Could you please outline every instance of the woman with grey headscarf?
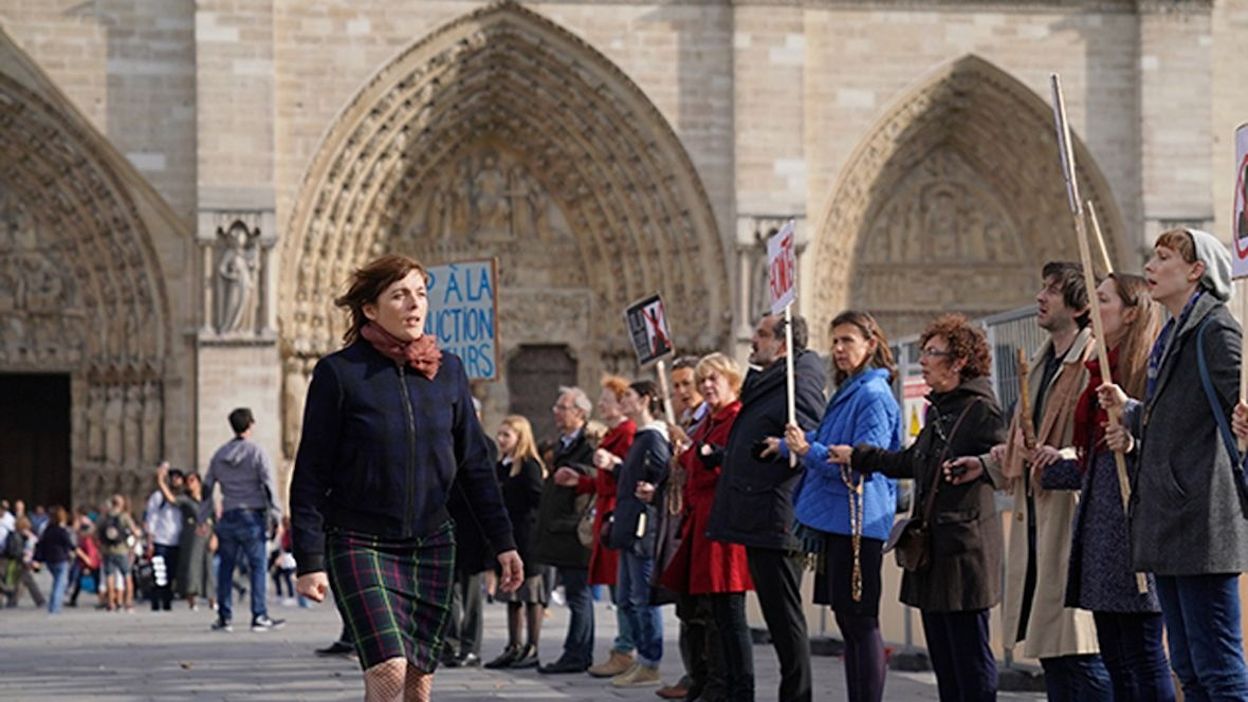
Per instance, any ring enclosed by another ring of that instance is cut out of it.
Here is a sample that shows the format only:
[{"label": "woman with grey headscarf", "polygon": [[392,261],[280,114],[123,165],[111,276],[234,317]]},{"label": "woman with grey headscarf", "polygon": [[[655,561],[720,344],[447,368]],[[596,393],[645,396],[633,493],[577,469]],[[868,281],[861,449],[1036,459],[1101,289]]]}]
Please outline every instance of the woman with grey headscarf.
[{"label": "woman with grey headscarf", "polygon": [[1132,563],[1135,571],[1153,572],[1168,633],[1171,662],[1188,700],[1248,700],[1248,672],[1243,657],[1238,576],[1248,568],[1248,501],[1240,457],[1229,430],[1229,419],[1237,400],[1241,353],[1241,328],[1225,305],[1230,296],[1230,256],[1225,246],[1210,234],[1195,229],[1176,229],[1162,233],[1144,270],[1150,294],[1171,313],[1149,356],[1144,401],[1129,400],[1116,385],[1103,385],[1098,393],[1104,407],[1124,409],[1123,422],[1106,428],[1107,447],[1135,453],[1139,467],[1132,493],[1130,520]]}]

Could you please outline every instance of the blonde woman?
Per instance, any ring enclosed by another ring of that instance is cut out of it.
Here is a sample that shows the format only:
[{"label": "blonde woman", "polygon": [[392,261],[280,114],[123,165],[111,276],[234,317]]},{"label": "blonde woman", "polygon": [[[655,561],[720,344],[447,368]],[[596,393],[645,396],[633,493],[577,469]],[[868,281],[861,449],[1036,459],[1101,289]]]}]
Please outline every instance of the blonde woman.
[{"label": "blonde woman", "polygon": [[[523,562],[533,564],[530,557],[546,470],[537,450],[530,422],[524,416],[510,415],[503,419],[496,436],[500,458],[497,468],[497,475],[505,506],[513,528],[513,536]],[[508,603],[508,645],[503,653],[484,667],[491,668],[532,668],[538,665],[538,644],[547,596],[538,567],[534,564],[525,568],[524,580],[516,592],[499,592],[495,599]],[[522,645],[520,637],[524,621],[527,621],[527,641]]]}]

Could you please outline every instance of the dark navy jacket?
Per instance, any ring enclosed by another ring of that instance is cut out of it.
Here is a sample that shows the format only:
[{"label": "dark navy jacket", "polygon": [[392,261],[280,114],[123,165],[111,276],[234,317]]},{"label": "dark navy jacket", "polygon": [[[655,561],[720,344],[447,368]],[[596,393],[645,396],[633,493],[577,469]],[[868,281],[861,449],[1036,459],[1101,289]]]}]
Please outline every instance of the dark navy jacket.
[{"label": "dark navy jacket", "polygon": [[299,574],[324,570],[324,533],[328,527],[395,540],[418,538],[441,526],[449,517],[446,506],[451,485],[458,479],[477,519],[497,552],[516,548],[487,449],[487,440],[475,416],[466,375],[459,357],[444,351],[440,369],[432,380],[383,356],[366,341],[360,340],[318,361],[310,383],[290,494],[294,552]]}]

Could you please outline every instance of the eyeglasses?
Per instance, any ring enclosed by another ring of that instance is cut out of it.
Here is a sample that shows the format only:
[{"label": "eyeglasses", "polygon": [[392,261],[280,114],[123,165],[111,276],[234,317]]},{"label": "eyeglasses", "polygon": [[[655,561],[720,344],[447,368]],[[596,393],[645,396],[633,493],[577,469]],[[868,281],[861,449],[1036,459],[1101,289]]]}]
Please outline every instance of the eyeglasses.
[{"label": "eyeglasses", "polygon": [[920,350],[920,356],[932,358],[935,357],[948,357],[954,354],[950,351],[930,347]]},{"label": "eyeglasses", "polygon": [[573,405],[566,405],[554,404],[551,409],[556,412],[563,411],[571,411],[577,408]]}]

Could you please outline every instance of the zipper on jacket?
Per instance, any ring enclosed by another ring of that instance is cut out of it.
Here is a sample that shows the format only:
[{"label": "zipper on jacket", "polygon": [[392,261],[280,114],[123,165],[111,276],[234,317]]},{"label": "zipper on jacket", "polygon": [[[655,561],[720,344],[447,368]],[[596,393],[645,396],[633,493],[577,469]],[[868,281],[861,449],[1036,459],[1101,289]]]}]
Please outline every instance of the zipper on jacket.
[{"label": "zipper on jacket", "polygon": [[406,489],[406,507],[403,517],[403,538],[410,538],[414,530],[409,522],[412,516],[414,507],[414,466],[415,446],[414,413],[406,382],[406,374],[402,363],[397,364],[400,383],[401,395],[407,420],[406,425],[406,430],[408,441],[408,457],[406,474],[404,478]]}]

